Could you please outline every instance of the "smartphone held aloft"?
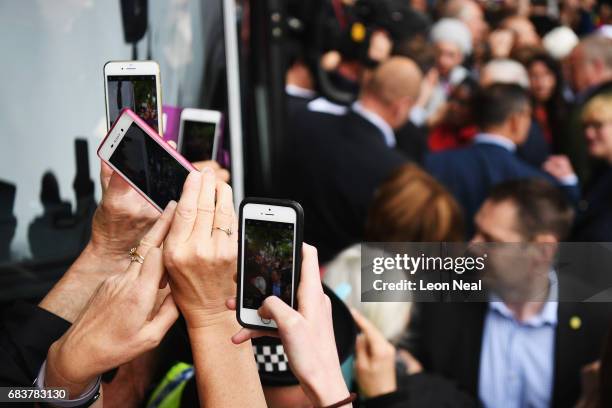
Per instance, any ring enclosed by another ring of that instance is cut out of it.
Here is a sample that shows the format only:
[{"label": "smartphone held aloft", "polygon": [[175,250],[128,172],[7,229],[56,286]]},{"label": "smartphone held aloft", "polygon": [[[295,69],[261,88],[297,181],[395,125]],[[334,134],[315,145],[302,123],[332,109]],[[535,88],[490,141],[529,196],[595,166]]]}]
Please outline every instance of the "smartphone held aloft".
[{"label": "smartphone held aloft", "polygon": [[191,164],[169,145],[141,118],[129,109],[124,109],[102,142],[98,150],[98,156],[123,178],[157,209],[161,212],[171,200],[178,201],[180,197],[185,180],[190,172],[196,170]]},{"label": "smartphone held aloft", "polygon": [[262,318],[257,311],[268,296],[276,296],[292,307],[296,308],[296,292],[300,277],[303,222],[303,210],[297,202],[286,200],[247,198],[240,204],[239,219],[239,238],[237,304],[236,311],[238,321],[244,327],[275,330],[277,326],[273,320]]}]

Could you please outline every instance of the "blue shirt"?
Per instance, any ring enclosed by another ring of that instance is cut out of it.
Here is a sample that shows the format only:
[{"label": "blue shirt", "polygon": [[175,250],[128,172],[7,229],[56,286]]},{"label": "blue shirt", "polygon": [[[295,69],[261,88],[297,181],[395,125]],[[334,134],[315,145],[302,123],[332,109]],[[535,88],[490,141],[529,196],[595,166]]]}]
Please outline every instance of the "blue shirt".
[{"label": "blue shirt", "polygon": [[549,300],[556,299],[557,293],[556,275],[551,274],[551,287],[549,293],[549,299],[544,305],[540,313],[523,322],[517,321],[512,313],[502,301],[489,301],[489,308],[485,319],[480,360],[479,385],[479,398],[485,407],[506,408],[542,408],[550,406],[553,388],[554,370],[555,330],[557,323],[558,302]]}]

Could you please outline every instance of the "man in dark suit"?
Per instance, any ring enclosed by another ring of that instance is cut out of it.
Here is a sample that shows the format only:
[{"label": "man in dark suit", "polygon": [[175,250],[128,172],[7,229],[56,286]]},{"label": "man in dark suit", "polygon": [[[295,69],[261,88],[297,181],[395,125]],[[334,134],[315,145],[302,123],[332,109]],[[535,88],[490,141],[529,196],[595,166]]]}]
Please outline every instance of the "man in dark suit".
[{"label": "man in dark suit", "polygon": [[529,94],[519,85],[497,83],[484,88],[475,98],[475,111],[477,124],[482,132],[475,136],[473,144],[467,147],[432,154],[425,159],[425,168],[447,187],[463,207],[468,233],[473,232],[471,220],[493,186],[505,180],[525,178],[542,178],[560,186],[573,201],[577,201],[580,192],[576,178],[567,159],[561,156],[553,156],[543,166],[550,174],[528,164],[517,157],[515,153],[518,146],[525,142],[531,122],[531,112]]},{"label": "man in dark suit", "polygon": [[418,94],[421,75],[417,66],[408,58],[394,57],[379,66],[363,89],[357,102],[344,114],[338,115],[308,110],[296,116],[291,126],[294,133],[293,145],[289,151],[292,177],[289,186],[289,196],[301,203],[305,212],[305,240],[318,248],[320,262],[326,262],[346,247],[363,239],[364,227],[370,202],[377,187],[397,168],[406,162],[406,158],[394,148],[396,144],[394,130],[404,125],[408,118],[408,114]]},{"label": "man in dark suit", "polygon": [[[575,288],[554,264],[555,251],[549,251],[570,232],[574,212],[559,190],[542,180],[521,180],[503,183],[495,188],[476,216],[476,234],[472,243],[509,243],[502,248],[503,252],[516,251],[512,264],[483,276],[490,284],[489,302],[457,303],[424,303],[416,305],[407,335],[400,343],[420,361],[426,371],[436,373],[454,381],[462,388],[478,398],[485,407],[573,407],[580,396],[580,374],[583,367],[597,360],[607,329],[611,311],[607,304],[563,302],[557,300],[571,300],[567,293]],[[493,261],[498,246],[488,246],[489,263]],[[519,261],[528,258],[528,263]]]}]

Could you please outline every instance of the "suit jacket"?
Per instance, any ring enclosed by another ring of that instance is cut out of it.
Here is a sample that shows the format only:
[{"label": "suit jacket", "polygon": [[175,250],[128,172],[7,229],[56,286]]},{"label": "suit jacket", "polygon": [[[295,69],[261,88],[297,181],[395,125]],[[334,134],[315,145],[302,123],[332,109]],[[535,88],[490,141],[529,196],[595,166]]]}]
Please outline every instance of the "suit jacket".
[{"label": "suit jacket", "polygon": [[70,323],[59,317],[35,305],[19,302],[3,311],[0,321],[0,386],[31,386],[38,374],[40,368],[46,357],[49,347],[69,329]]},{"label": "suit jacket", "polygon": [[343,249],[363,239],[365,225],[368,209],[376,188],[396,169],[407,161],[402,154],[386,145],[381,131],[371,123],[353,111],[341,116],[309,111],[305,111],[295,116],[289,130],[293,133],[293,144],[288,155],[291,159],[291,164],[286,170],[291,173],[291,181],[288,185],[288,196],[301,203],[304,209],[305,220],[304,239],[318,248],[319,259],[322,263],[330,260]]},{"label": "suit jacket", "polygon": [[[458,386],[478,398],[480,360],[484,323],[489,303],[475,303],[423,303],[416,305],[407,336],[401,341],[399,346],[408,350],[420,361],[425,369],[457,382]],[[602,348],[610,316],[610,307],[604,303],[574,303],[560,302],[558,309],[558,322],[555,332],[555,352],[553,389],[551,401],[553,407],[573,407],[580,395],[581,378],[580,373],[582,367],[598,359]],[[579,329],[571,329],[569,322],[576,315],[582,320]]]},{"label": "suit jacket", "polygon": [[[462,148],[445,151],[429,155],[425,161],[425,167],[435,178],[445,185],[463,207],[467,232],[470,235],[473,231],[473,218],[493,186],[507,180],[530,178],[543,178],[554,184],[558,184],[555,179],[543,171],[524,162],[512,152],[498,145],[482,142],[475,142],[469,146]],[[579,196],[579,186],[561,186],[571,201],[576,202]]]},{"label": "suit jacket", "polygon": [[522,145],[517,147],[517,156],[529,164],[539,168],[550,155],[550,147],[544,136],[543,130],[536,120],[532,120],[527,139]]},{"label": "suit jacket", "polygon": [[588,189],[584,198],[579,205],[573,235],[573,240],[579,242],[612,242],[612,166],[604,170],[596,177],[592,186]]},{"label": "suit jacket", "polygon": [[397,143],[397,150],[401,151],[407,158],[421,165],[422,165],[425,156],[428,151],[427,138],[427,134],[423,129],[416,126],[412,122],[408,121],[404,126],[397,130],[395,132]]}]

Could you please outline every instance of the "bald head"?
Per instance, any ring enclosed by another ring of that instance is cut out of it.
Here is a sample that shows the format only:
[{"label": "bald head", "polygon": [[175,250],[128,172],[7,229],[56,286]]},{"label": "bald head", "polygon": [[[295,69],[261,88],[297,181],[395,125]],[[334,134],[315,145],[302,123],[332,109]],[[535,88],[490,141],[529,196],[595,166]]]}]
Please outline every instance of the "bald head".
[{"label": "bald head", "polygon": [[403,126],[408,119],[411,110],[419,95],[422,78],[421,71],[413,61],[404,57],[392,57],[383,63],[373,72],[372,76],[363,87],[359,99],[360,103],[367,109],[376,113],[381,117],[394,129]]},{"label": "bald head", "polygon": [[375,98],[381,102],[386,104],[390,104],[404,98],[417,99],[419,94],[422,77],[421,71],[413,61],[404,57],[392,57],[380,65],[374,72],[371,78],[364,87],[363,93]]}]

